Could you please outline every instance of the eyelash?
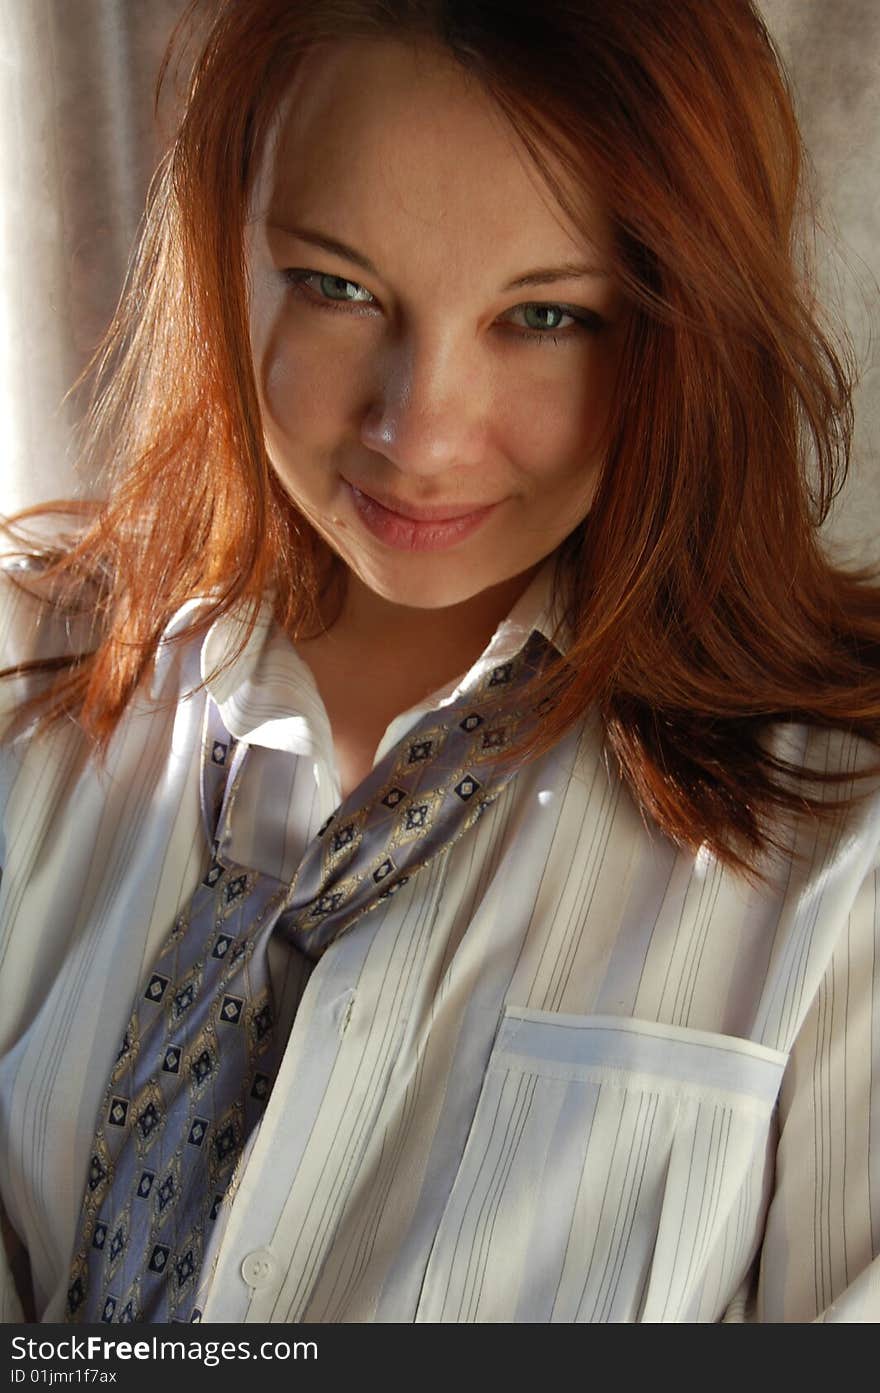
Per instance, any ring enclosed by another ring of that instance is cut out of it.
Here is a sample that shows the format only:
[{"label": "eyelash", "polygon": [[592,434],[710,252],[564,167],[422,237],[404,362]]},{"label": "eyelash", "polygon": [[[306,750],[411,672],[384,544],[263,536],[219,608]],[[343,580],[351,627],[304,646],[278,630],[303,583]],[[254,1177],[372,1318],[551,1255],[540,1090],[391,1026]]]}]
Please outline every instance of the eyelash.
[{"label": "eyelash", "polygon": [[[605,321],[593,311],[581,311],[563,304],[533,301],[514,306],[512,310],[523,310],[528,308],[557,309],[574,321],[572,325],[556,331],[548,330],[542,332],[521,328],[517,328],[517,337],[540,344],[559,346],[560,341],[583,332],[595,335],[605,327]],[[320,280],[327,273],[301,268],[285,268],[281,273],[284,280],[314,308],[358,314],[366,312],[369,302],[334,300],[312,289],[308,284],[311,279]],[[361,285],[344,277],[333,277],[363,289]]]}]

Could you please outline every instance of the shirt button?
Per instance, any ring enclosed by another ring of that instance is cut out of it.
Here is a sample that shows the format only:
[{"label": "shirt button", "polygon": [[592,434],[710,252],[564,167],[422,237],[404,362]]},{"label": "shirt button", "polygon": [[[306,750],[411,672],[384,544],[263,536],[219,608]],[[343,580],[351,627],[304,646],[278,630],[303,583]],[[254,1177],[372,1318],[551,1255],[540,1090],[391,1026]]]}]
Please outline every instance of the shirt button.
[{"label": "shirt button", "polygon": [[264,1288],[272,1283],[278,1275],[278,1263],[273,1253],[267,1248],[262,1248],[252,1252],[245,1257],[241,1265],[241,1274],[247,1284],[254,1289]]}]

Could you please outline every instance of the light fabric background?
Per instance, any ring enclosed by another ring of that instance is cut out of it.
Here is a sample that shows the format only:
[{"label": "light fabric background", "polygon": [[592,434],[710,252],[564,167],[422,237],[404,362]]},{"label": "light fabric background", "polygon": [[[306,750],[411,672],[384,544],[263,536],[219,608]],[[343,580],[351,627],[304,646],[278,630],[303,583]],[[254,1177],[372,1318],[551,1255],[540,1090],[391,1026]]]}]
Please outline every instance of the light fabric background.
[{"label": "light fabric background", "polygon": [[[61,402],[96,345],[116,303],[155,161],[171,126],[172,94],[154,121],[152,92],[162,52],[184,0],[0,0],[0,504],[2,513],[40,500],[90,491],[94,481],[77,477],[71,458],[70,428],[79,408],[76,396]],[[875,0],[766,0],[762,8],[793,79],[805,138],[814,163],[823,224],[820,252],[825,297],[850,328],[863,370],[857,402],[857,440],[852,472],[825,531],[829,547],[844,560],[880,559],[876,525],[880,500],[880,362],[876,346],[880,317],[880,6]]]}]

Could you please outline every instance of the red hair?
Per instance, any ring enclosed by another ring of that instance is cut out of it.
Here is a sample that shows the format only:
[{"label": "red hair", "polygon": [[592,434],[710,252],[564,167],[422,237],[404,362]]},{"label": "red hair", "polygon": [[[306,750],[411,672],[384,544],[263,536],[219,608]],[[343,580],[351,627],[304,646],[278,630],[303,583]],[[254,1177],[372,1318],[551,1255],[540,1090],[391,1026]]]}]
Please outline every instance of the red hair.
[{"label": "red hair", "polygon": [[[556,696],[529,757],[548,747],[595,706],[609,747],[643,812],[682,847],[706,846],[721,862],[752,879],[781,813],[828,815],[856,800],[807,796],[797,768],[768,751],[764,734],[777,721],[838,728],[880,745],[880,593],[877,567],[844,572],[823,553],[818,531],[849,468],[854,367],[818,319],[804,235],[811,223],[803,193],[801,142],[782,66],[752,0],[535,0],[509,8],[484,0],[223,0],[212,6],[179,129],[152,182],[143,231],[119,308],[91,368],[94,388],[81,442],[84,468],[110,470],[110,495],[78,535],[49,555],[43,578],[57,604],[82,603],[82,586],[98,619],[93,652],[55,663],[55,676],[31,707],[44,725],[71,714],[103,749],[145,675],[170,616],[189,598],[210,595],[212,601],[180,638],[193,638],[234,605],[256,607],[271,588],[279,621],[294,636],[311,627],[334,559],[285,494],[266,458],[249,350],[242,222],[271,119],[303,54],[315,44],[357,36],[434,42],[485,85],[572,218],[582,221],[579,193],[598,194],[616,232],[615,269],[632,308],[602,475],[590,514],[560,548],[558,601],[574,636],[565,667],[547,674]],[[171,43],[191,32],[204,6],[195,0]],[[880,773],[879,762],[848,777]]]}]

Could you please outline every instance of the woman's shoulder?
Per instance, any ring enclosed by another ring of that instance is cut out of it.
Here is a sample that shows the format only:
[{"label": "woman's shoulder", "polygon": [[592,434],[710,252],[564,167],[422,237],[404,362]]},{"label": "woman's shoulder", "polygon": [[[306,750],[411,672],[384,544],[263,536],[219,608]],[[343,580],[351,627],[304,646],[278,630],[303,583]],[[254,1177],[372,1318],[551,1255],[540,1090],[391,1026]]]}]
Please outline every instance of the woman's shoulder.
[{"label": "woman's shoulder", "polygon": [[54,603],[45,579],[49,562],[40,554],[0,553],[0,664],[3,668],[43,657],[59,656],[51,650],[60,645],[62,651],[69,646],[70,638],[63,608]]},{"label": "woman's shoulder", "polygon": [[816,722],[799,720],[777,720],[768,725],[765,746],[776,760],[813,774],[837,773],[844,778],[851,776],[855,771],[880,762],[880,747],[850,726],[838,725],[822,725]]},{"label": "woman's shoulder", "polygon": [[48,560],[39,554],[0,554],[0,673],[9,674],[0,679],[0,713],[7,713],[36,693],[42,684],[51,679],[55,668],[38,669],[32,665],[74,657],[94,644],[95,610],[84,598],[76,605],[59,601],[47,580]]},{"label": "woman's shoulder", "polygon": [[[788,721],[775,723],[768,730],[767,748],[776,761],[776,778],[788,790],[827,806],[827,812],[817,824],[810,815],[803,820],[791,811],[780,818],[787,840],[805,854],[803,874],[820,886],[832,875],[844,875],[853,888],[880,869],[880,745],[850,727]],[[843,806],[832,806],[841,799]]]}]

